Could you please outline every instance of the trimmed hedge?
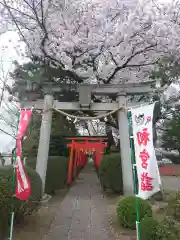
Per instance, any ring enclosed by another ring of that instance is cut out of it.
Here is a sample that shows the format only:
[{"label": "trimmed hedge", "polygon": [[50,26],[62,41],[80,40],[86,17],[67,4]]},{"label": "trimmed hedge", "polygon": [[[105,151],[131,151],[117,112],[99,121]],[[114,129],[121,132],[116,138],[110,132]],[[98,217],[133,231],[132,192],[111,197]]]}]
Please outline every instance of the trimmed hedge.
[{"label": "trimmed hedge", "polygon": [[53,192],[55,191],[64,188],[64,185],[65,187],[67,181],[68,167],[69,162],[68,158],[62,156],[56,157],[58,156],[51,156],[53,157],[49,157],[48,161],[46,177],[45,192],[49,194],[55,193]]},{"label": "trimmed hedge", "polygon": [[[65,187],[67,181],[68,167],[69,163],[69,159],[65,157],[61,156],[50,156],[48,159],[47,171],[46,175],[45,192],[49,194],[55,194],[53,193],[57,190],[59,190]],[[35,169],[36,165],[36,159],[27,159],[26,164],[31,167]]]},{"label": "trimmed hedge", "polygon": [[158,235],[159,223],[157,220],[153,219],[153,217],[146,217],[142,219],[140,223],[140,239],[143,240],[158,240],[162,239],[161,236]]},{"label": "trimmed hedge", "polygon": [[127,228],[134,229],[136,229],[136,199],[138,199],[139,213],[140,221],[146,216],[152,217],[152,209],[148,201],[142,199],[138,197],[138,198],[134,196],[128,196],[120,199],[117,204],[117,208],[116,210],[118,219],[121,225]]},{"label": "trimmed hedge", "polygon": [[[12,166],[4,166],[0,168],[0,234],[3,236],[6,232],[7,234],[7,227],[9,223],[11,211],[12,199],[12,176],[13,170]],[[19,221],[20,219],[22,220],[25,215],[29,215],[34,211],[36,210],[39,202],[42,196],[42,182],[40,176],[32,169],[28,167],[26,167],[27,174],[30,180],[31,184],[31,195],[29,200],[23,201],[18,200],[20,199],[14,198],[13,201],[13,206],[15,214],[15,222]]]},{"label": "trimmed hedge", "polygon": [[103,189],[110,189],[117,193],[123,193],[123,188],[122,173],[121,162],[121,158],[119,153],[111,153],[113,154],[106,155],[102,158],[99,169],[98,173],[101,185]]}]

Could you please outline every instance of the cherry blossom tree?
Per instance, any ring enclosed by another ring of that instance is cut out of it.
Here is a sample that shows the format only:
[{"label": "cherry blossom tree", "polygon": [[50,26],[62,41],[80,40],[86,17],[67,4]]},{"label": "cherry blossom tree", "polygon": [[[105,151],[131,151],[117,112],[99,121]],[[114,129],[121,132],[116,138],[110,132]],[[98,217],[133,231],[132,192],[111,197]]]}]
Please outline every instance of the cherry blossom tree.
[{"label": "cherry blossom tree", "polygon": [[[27,46],[27,54],[34,59],[39,59],[45,64],[55,68],[60,68],[67,73],[71,73],[71,77],[77,82],[96,82],[105,84],[131,81],[135,82],[148,80],[149,75],[160,56],[171,55],[178,56],[180,52],[179,15],[179,7],[178,2],[168,3],[168,5],[161,5],[156,1],[146,0],[142,1],[137,4],[137,0],[132,0],[130,5],[129,1],[111,0],[93,0],[91,1],[85,0],[5,0],[0,0],[0,8],[2,21],[0,25],[1,29],[9,28],[17,30],[22,40]],[[113,127],[118,128],[117,121],[109,121]]]},{"label": "cherry blossom tree", "polygon": [[0,0],[1,12],[1,16],[6,25],[8,21],[10,27],[15,26],[19,32],[23,41],[27,44],[29,55],[38,57],[56,66],[70,70],[78,75],[78,82],[86,81],[104,83],[104,84],[120,82],[146,80],[153,66],[156,62],[158,56],[171,53],[179,54],[180,49],[179,38],[179,17],[178,13],[179,6],[177,2],[172,3],[167,6],[158,4],[153,1],[147,0],[138,3],[134,0],[131,4],[118,0],[94,0],[90,1],[86,0],[66,0],[62,1],[56,0]]}]

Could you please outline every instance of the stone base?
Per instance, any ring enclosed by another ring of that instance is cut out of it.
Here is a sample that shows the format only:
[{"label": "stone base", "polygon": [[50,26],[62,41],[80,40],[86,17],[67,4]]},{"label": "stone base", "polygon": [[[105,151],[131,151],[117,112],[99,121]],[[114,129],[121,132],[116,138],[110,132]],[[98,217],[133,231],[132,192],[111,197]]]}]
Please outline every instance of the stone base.
[{"label": "stone base", "polygon": [[164,198],[163,193],[160,191],[156,193],[150,198],[153,200],[158,201],[162,201]]},{"label": "stone base", "polygon": [[52,197],[51,195],[46,194],[45,193],[40,201],[40,204],[47,204],[49,202]]}]

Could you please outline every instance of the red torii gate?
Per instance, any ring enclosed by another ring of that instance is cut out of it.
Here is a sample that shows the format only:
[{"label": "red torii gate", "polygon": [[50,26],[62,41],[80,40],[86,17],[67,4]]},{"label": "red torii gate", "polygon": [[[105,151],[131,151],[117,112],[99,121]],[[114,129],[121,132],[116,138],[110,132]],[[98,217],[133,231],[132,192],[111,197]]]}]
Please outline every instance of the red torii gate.
[{"label": "red torii gate", "polygon": [[107,138],[97,137],[79,137],[81,138],[75,137],[70,138],[66,138],[67,140],[71,140],[71,143],[66,144],[68,145],[66,146],[70,148],[70,157],[69,161],[68,174],[67,183],[71,185],[72,180],[72,176],[74,178],[76,177],[77,169],[79,166],[81,168],[87,163],[88,159],[88,155],[89,153],[93,153],[94,160],[94,164],[99,168],[100,164],[102,158],[104,154],[104,150],[107,146],[107,143],[103,142],[108,139]]}]

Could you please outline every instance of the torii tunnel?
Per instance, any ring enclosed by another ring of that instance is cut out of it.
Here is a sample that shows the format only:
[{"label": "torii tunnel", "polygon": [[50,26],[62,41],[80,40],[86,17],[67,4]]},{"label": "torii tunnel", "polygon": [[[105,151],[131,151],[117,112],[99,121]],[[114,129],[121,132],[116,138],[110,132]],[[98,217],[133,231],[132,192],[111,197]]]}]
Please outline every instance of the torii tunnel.
[{"label": "torii tunnel", "polygon": [[103,156],[104,155],[104,151],[107,146],[107,138],[101,137],[92,137],[86,136],[88,137],[70,137],[65,139],[72,142],[68,143],[67,146],[70,150],[70,156],[68,170],[67,184],[70,185],[73,179],[76,177],[78,169],[83,167],[88,161],[90,153],[93,157],[94,163],[97,168],[100,166],[100,163]]}]

